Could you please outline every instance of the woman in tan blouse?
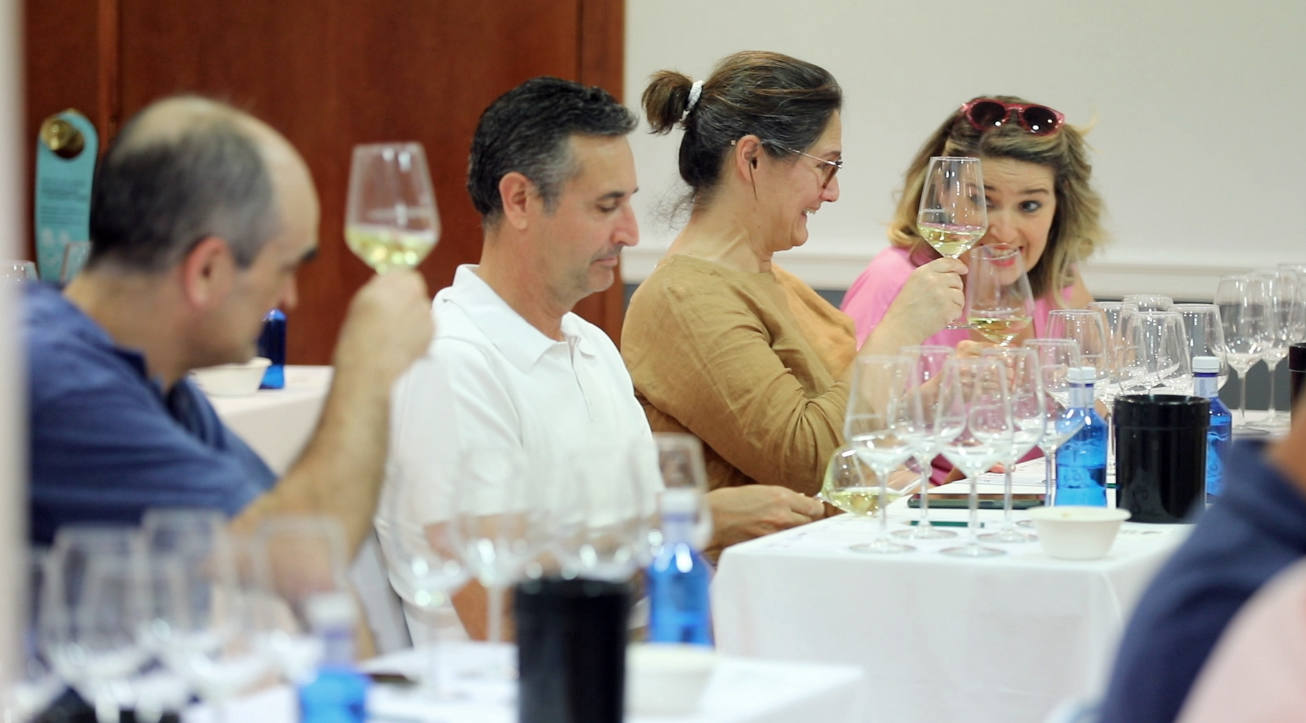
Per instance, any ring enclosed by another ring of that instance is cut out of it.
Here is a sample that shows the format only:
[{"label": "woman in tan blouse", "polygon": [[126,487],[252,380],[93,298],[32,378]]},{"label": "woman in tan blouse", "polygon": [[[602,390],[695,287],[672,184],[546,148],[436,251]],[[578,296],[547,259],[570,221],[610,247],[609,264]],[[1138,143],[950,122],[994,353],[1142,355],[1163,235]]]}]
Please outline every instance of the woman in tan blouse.
[{"label": "woman in tan blouse", "polygon": [[[656,269],[634,292],[623,327],[622,354],[654,431],[687,431],[703,440],[712,488],[757,483],[781,485],[809,495],[820,489],[825,462],[841,443],[851,361],[858,354],[852,321],[797,278],[772,264],[772,255],[806,242],[808,216],[839,197],[837,172],[841,166],[841,90],[834,78],[821,67],[776,53],[742,52],[723,59],[708,80],[696,82],[674,71],[659,71],[643,94],[644,109],[655,132],[667,132],[678,123],[685,129],[680,149],[680,174],[692,189],[692,216]],[[881,325],[860,353],[893,353],[908,340],[905,321]],[[920,302],[934,309],[961,290],[919,284]]]}]

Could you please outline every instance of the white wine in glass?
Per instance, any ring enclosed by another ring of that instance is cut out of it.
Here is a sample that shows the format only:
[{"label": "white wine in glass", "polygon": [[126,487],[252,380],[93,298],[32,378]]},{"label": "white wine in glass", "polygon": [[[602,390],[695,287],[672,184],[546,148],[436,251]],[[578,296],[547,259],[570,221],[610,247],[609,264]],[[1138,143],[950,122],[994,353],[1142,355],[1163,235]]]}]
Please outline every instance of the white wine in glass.
[{"label": "white wine in glass", "polygon": [[422,261],[436,244],[440,233],[440,223],[423,147],[416,142],[357,145],[353,151],[345,221],[345,237],[350,250],[380,274],[394,268],[412,268]]},{"label": "white wine in glass", "polygon": [[[923,239],[942,256],[957,258],[966,252],[987,233],[988,224],[986,199],[980,159],[968,157],[932,157],[923,184],[917,218],[917,230]],[[955,320],[947,325],[947,329],[959,329],[967,327]]]},{"label": "white wine in glass", "polygon": [[917,220],[917,229],[922,238],[943,256],[957,258],[970,249],[988,231],[987,208],[980,159],[965,157],[933,157],[930,161],[922,190]]},{"label": "white wine in glass", "polygon": [[972,266],[966,286],[967,318],[972,328],[983,337],[999,345],[1006,346],[1030,325],[1034,309],[1034,302],[1021,255],[1018,250],[995,246],[983,246],[972,255]]}]

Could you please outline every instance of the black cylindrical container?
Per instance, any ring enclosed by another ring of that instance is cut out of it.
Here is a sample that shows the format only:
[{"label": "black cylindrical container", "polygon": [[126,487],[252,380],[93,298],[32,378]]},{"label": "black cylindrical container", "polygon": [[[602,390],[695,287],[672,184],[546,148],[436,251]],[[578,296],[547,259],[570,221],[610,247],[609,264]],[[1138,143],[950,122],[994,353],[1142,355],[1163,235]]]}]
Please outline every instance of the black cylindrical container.
[{"label": "black cylindrical container", "polygon": [[630,591],[627,584],[586,580],[541,579],[524,581],[515,588],[514,605],[519,669],[518,716],[519,723],[619,723],[623,720],[625,663]]},{"label": "black cylindrical container", "polygon": [[1290,384],[1290,408],[1294,417],[1303,382],[1306,377],[1306,341],[1290,344],[1288,357]]},{"label": "black cylindrical container", "polygon": [[1205,498],[1205,475],[1210,402],[1202,397],[1178,395],[1140,395],[1117,396],[1114,403],[1117,496],[1115,506],[1130,510],[1132,522],[1183,523],[1194,510],[1200,510]]}]

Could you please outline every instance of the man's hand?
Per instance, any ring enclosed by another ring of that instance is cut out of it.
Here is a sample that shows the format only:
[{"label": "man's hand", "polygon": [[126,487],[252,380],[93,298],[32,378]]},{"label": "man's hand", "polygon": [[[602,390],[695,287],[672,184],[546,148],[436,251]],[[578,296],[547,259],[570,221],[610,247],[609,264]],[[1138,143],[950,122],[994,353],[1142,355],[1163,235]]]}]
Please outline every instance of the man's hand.
[{"label": "man's hand", "polygon": [[395,270],[374,277],[357,292],[351,302],[337,342],[334,362],[337,370],[363,368],[371,377],[368,383],[386,389],[417,359],[425,353],[431,342],[434,328],[425,280],[413,270]]},{"label": "man's hand", "polygon": [[708,548],[720,548],[810,522],[824,517],[824,508],[819,501],[783,487],[768,485],[746,485],[717,489],[707,495],[713,518],[713,536]]}]

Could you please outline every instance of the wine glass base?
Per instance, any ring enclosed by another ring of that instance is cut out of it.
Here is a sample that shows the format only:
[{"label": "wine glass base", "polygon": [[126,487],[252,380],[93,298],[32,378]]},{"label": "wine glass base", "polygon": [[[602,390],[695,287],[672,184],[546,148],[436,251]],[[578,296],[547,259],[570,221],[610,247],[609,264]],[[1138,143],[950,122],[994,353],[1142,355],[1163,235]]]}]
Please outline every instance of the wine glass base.
[{"label": "wine glass base", "polygon": [[941,554],[957,557],[978,558],[1002,556],[1007,554],[1005,551],[973,543],[964,546],[941,549]]},{"label": "wine glass base", "polygon": [[912,539],[916,540],[933,539],[944,539],[953,538],[957,536],[956,532],[928,524],[918,524],[909,528],[896,530],[891,534],[895,537],[902,539]]},{"label": "wine glass base", "polygon": [[981,534],[978,539],[988,542],[1011,543],[1025,543],[1032,542],[1037,540],[1037,536],[1027,533],[1022,532],[1014,527],[1008,529],[1004,529],[997,532]]},{"label": "wine glass base", "polygon": [[848,549],[852,551],[860,553],[881,554],[890,554],[914,551],[916,549],[914,546],[892,541],[887,538],[879,538],[869,543],[862,543],[851,545]]}]

